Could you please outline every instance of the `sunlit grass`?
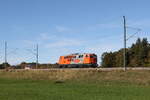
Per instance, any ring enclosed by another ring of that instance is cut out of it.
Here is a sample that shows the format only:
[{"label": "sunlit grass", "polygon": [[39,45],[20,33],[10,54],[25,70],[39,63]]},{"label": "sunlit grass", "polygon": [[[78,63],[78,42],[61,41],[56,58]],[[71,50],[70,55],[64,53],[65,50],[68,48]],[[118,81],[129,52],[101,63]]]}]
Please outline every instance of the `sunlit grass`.
[{"label": "sunlit grass", "polygon": [[105,72],[94,70],[48,70],[44,71],[28,70],[24,70],[20,71],[16,70],[12,70],[10,71],[0,71],[0,100],[150,100],[150,95],[149,97],[150,89],[150,71],[115,71]]}]

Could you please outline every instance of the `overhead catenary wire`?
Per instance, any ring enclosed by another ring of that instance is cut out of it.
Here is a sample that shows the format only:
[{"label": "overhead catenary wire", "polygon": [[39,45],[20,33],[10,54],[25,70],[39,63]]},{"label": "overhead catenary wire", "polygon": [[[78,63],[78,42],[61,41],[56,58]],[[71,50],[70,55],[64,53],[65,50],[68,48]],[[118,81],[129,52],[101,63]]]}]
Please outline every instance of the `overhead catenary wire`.
[{"label": "overhead catenary wire", "polygon": [[15,49],[7,53],[8,54],[12,54],[17,53],[15,52],[19,49],[17,48],[15,48]]},{"label": "overhead catenary wire", "polygon": [[126,26],[126,28],[134,30],[141,31],[142,29],[136,27]]},{"label": "overhead catenary wire", "polygon": [[[22,59],[21,58],[25,59],[25,61],[33,59],[33,57],[25,57],[24,55],[20,55],[23,53],[19,54],[18,50],[21,50],[18,48],[12,49],[11,51],[9,50],[11,52],[8,52],[8,44],[6,40],[4,43],[4,67],[6,68],[7,67],[8,59],[7,60],[8,55],[11,55],[9,58],[10,61],[13,61],[15,57],[16,60],[15,61],[17,60],[21,62]],[[36,69],[38,66],[38,62],[39,56],[38,52],[39,54],[38,49],[38,44],[37,44],[35,49],[30,50],[32,49],[27,49],[25,50],[25,47],[23,50],[27,51],[31,53],[33,56],[34,54],[34,56],[36,59],[35,63],[36,61]],[[28,56],[30,56],[29,54]]]},{"label": "overhead catenary wire", "polygon": [[133,34],[126,39],[127,40],[128,40],[133,37],[141,31],[142,30],[139,30]]},{"label": "overhead catenary wire", "polygon": [[39,58],[39,48],[38,44],[37,44],[35,49],[31,50],[32,49],[25,49],[35,56],[36,60],[36,70],[38,68]]}]

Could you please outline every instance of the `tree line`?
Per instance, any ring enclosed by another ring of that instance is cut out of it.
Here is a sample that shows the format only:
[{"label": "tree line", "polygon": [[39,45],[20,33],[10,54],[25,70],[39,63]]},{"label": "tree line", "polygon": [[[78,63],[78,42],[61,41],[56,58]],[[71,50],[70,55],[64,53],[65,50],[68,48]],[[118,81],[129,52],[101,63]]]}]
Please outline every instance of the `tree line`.
[{"label": "tree line", "polygon": [[[127,48],[126,49],[126,63],[128,67],[150,67],[150,44],[147,39],[148,38],[144,38],[142,39],[138,38],[135,44],[134,42],[131,47]],[[124,49],[120,49],[120,50],[113,52],[105,52],[103,53],[101,58],[102,60],[101,66],[104,67],[122,67],[123,65],[123,55]]]},{"label": "tree line", "polygon": [[[4,63],[0,64],[0,69],[25,69],[27,67],[32,69],[36,69],[36,63],[34,62],[29,63],[25,62],[23,62],[17,65],[11,65],[8,63]],[[49,64],[42,64],[38,63],[38,69],[42,69],[53,68],[57,68],[58,66],[58,64],[57,63],[53,64],[47,63]]]}]

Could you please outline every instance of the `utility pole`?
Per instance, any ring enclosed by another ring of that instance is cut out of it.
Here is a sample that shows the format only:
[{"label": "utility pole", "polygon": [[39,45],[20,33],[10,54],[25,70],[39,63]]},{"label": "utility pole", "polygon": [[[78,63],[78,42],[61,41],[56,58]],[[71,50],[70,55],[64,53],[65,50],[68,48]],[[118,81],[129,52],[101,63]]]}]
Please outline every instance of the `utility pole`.
[{"label": "utility pole", "polygon": [[39,59],[38,50],[38,43],[36,46],[36,70],[38,67],[38,57]]},{"label": "utility pole", "polygon": [[6,69],[7,65],[7,42],[5,40],[5,65],[4,65]]},{"label": "utility pole", "polygon": [[126,71],[126,20],[125,16],[123,16],[124,22],[124,55],[123,53],[124,57],[124,71]]}]

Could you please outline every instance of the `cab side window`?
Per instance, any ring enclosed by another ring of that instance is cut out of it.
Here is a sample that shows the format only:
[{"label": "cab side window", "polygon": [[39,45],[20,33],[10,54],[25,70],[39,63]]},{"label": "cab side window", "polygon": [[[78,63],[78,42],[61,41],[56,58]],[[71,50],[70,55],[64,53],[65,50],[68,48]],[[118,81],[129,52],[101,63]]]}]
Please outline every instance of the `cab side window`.
[{"label": "cab side window", "polygon": [[93,58],[93,55],[90,55],[90,58]]},{"label": "cab side window", "polygon": [[85,57],[89,57],[87,54]]},{"label": "cab side window", "polygon": [[79,55],[79,58],[83,58],[83,55]]},{"label": "cab side window", "polygon": [[76,56],[72,57],[75,58],[76,58]]}]

